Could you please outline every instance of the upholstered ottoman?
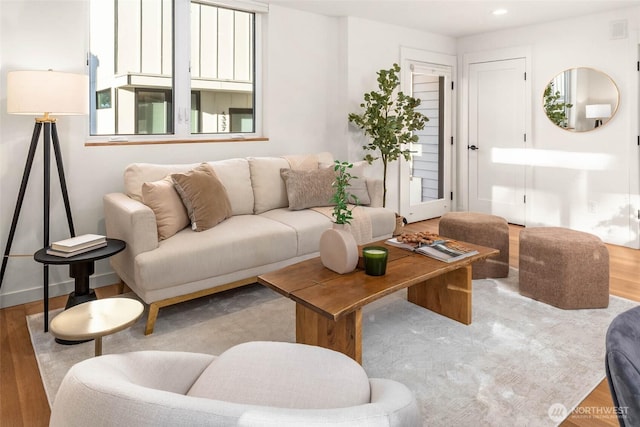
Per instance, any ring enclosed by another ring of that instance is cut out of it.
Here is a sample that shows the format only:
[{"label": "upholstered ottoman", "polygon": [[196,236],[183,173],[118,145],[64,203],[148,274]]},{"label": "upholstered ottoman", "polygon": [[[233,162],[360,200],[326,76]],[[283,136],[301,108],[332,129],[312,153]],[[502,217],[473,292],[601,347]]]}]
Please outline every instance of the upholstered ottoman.
[{"label": "upholstered ottoman", "polygon": [[543,302],[564,309],[607,308],[609,301],[609,256],[607,248],[600,238],[588,233],[557,227],[538,227],[521,230],[519,240],[519,287],[520,294]]},{"label": "upholstered ottoman", "polygon": [[507,221],[503,218],[494,215],[471,212],[449,212],[442,216],[439,223],[439,234],[445,237],[497,249],[501,252],[498,256],[473,263],[472,274],[472,279],[495,278],[507,277],[509,273],[509,230]]}]

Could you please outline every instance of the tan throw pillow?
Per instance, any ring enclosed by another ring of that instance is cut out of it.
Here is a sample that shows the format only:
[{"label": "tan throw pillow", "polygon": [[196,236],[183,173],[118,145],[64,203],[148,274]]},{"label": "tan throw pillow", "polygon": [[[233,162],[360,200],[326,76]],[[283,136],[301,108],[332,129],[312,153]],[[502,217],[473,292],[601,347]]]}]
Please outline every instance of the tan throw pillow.
[{"label": "tan throw pillow", "polygon": [[331,206],[335,204],[331,201],[334,191],[332,184],[335,178],[335,172],[331,168],[308,170],[303,170],[281,169],[281,175],[285,183],[290,210],[299,210],[312,207]]},{"label": "tan throw pillow", "polygon": [[204,163],[194,169],[185,173],[177,173],[171,175],[174,185],[186,208],[194,231],[204,231],[213,227],[227,218],[231,216],[231,208],[228,196],[225,187],[220,181],[211,167],[208,164]]},{"label": "tan throw pillow", "polygon": [[141,194],[143,203],[153,210],[156,220],[159,240],[163,240],[168,238],[189,225],[189,219],[184,205],[179,195],[176,191],[171,177],[168,176],[163,179],[158,181],[143,183]]}]

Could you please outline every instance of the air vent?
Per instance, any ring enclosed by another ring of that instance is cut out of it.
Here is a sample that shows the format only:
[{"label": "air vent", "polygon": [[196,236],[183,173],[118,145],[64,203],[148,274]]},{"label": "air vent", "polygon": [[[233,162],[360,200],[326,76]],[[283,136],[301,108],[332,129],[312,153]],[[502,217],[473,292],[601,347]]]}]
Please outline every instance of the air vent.
[{"label": "air vent", "polygon": [[619,20],[615,21],[610,21],[610,39],[626,39],[628,36],[628,32],[627,27],[628,23],[627,20]]}]

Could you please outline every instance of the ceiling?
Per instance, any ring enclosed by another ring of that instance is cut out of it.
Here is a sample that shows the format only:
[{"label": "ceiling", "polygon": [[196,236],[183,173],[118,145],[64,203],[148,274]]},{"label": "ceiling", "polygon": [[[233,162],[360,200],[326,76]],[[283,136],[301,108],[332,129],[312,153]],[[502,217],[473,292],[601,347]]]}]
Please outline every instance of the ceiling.
[{"label": "ceiling", "polygon": [[[541,23],[640,5],[640,0],[508,0],[496,1],[474,0],[289,0],[263,0],[267,3],[329,16],[352,16],[453,37],[462,37],[486,32]],[[498,16],[493,15],[492,11],[500,8],[508,10],[506,14]]]}]

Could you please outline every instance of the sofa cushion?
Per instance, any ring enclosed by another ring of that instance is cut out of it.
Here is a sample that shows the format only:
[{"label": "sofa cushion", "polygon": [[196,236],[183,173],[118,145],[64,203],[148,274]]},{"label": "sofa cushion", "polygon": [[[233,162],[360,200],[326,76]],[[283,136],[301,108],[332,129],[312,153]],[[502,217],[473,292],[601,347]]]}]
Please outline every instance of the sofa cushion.
[{"label": "sofa cushion", "polygon": [[233,215],[237,215],[252,214],[254,207],[254,198],[248,161],[244,157],[225,160],[208,162],[226,189]]},{"label": "sofa cushion", "polygon": [[309,409],[321,409],[340,408],[368,404],[371,400],[369,379],[363,368],[356,362],[344,354],[331,350],[315,346],[282,342],[247,342],[233,347],[224,352],[207,367],[193,385],[187,394],[193,396],[246,404],[284,408]]},{"label": "sofa cushion", "polygon": [[177,233],[172,238],[161,241],[156,249],[138,254],[135,258],[135,284],[148,292],[156,291],[186,283],[195,282],[286,260],[295,257],[297,252],[296,231],[287,226],[275,221],[255,215],[238,215],[229,218],[211,229],[197,233],[188,228]]},{"label": "sofa cushion", "polygon": [[321,234],[332,226],[332,222],[330,218],[313,210],[309,209],[297,211],[293,211],[287,208],[281,208],[268,211],[259,216],[276,221],[295,230],[297,241],[297,255],[300,256],[319,252],[319,243]]},{"label": "sofa cushion", "polygon": [[187,210],[194,231],[204,231],[216,225],[231,216],[231,206],[224,186],[220,181],[211,167],[206,163],[203,164],[188,172],[184,173],[177,173],[171,175],[176,189],[182,200]]},{"label": "sofa cushion", "polygon": [[250,169],[252,186],[254,197],[254,213],[259,214],[269,210],[288,206],[288,201],[285,185],[280,175],[280,169],[289,168],[289,164],[287,160],[283,158],[271,157],[249,157],[248,160]]},{"label": "sofa cushion", "polygon": [[200,163],[186,164],[170,164],[166,165],[160,164],[138,163],[134,163],[127,166],[124,173],[124,181],[125,193],[130,197],[135,200],[142,202],[142,187],[145,182],[151,182],[160,180],[173,173],[185,172],[197,167]]},{"label": "sofa cushion", "polygon": [[[366,179],[364,174],[364,170],[366,165],[366,161],[354,162],[353,167],[347,170],[352,176],[348,190],[348,192],[358,198],[358,205],[371,205],[371,199],[367,187]],[[321,162],[319,164],[319,168],[323,169],[327,168],[334,169],[335,163],[330,163]]]},{"label": "sofa cushion", "polygon": [[348,191],[357,197],[359,205],[370,205],[371,202],[367,187],[366,180],[364,173],[366,162],[362,161],[363,162],[357,162],[353,164],[353,168],[349,171],[353,178],[351,179]]},{"label": "sofa cushion", "polygon": [[332,185],[335,179],[335,172],[329,168],[324,169],[306,170],[281,169],[280,173],[285,183],[287,194],[289,208],[292,210],[299,210],[314,207],[336,205],[332,200],[334,192]]},{"label": "sofa cushion", "polygon": [[291,155],[281,156],[288,161],[290,168],[294,170],[313,170],[318,169],[318,155],[312,155]]},{"label": "sofa cushion", "polygon": [[159,240],[163,240],[174,235],[176,233],[189,225],[189,218],[185,207],[180,197],[175,188],[171,177],[168,176],[163,179],[158,181],[144,183],[142,187],[142,202],[153,210],[155,214]]}]

